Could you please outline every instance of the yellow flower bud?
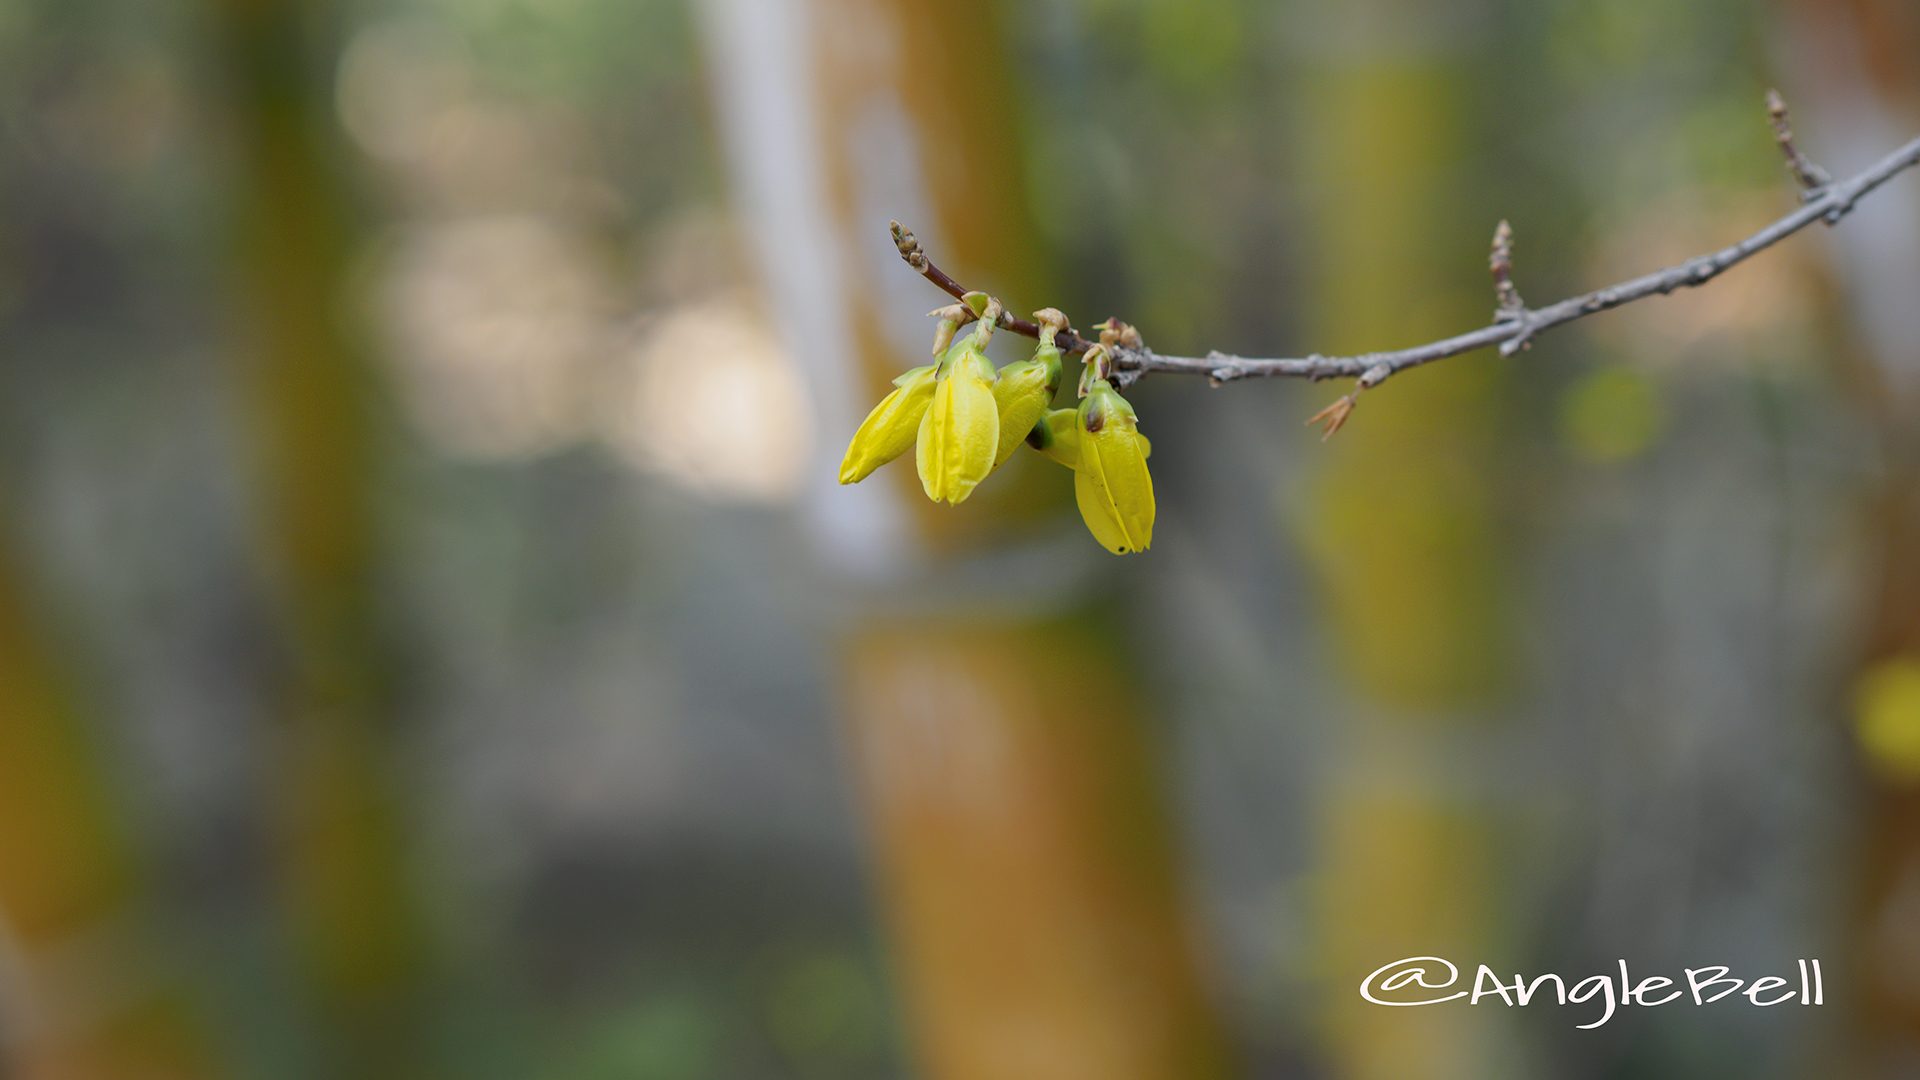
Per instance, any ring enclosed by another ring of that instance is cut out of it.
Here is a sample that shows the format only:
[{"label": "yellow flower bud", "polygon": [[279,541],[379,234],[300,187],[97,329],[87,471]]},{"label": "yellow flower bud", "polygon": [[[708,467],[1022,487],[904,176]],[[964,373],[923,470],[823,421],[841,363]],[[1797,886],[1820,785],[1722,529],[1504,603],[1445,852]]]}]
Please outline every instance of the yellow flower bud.
[{"label": "yellow flower bud", "polygon": [[1027,444],[1047,458],[1070,469],[1077,467],[1079,456],[1079,434],[1077,428],[1077,409],[1049,409],[1029,432],[1026,438]]},{"label": "yellow flower bud", "polygon": [[895,388],[868,415],[854,435],[841,464],[839,479],[841,484],[858,483],[882,466],[901,456],[914,444],[922,419],[932,399],[935,386],[935,364],[911,369],[894,380]]},{"label": "yellow flower bud", "polygon": [[956,345],[943,361],[935,380],[931,400],[919,426],[916,447],[917,467],[927,496],[935,502],[962,503],[992,470],[999,441],[999,411],[994,395],[995,371],[974,337]]},{"label": "yellow flower bud", "polygon": [[[1077,410],[1069,408],[1049,409],[1027,435],[1026,444],[1049,459],[1070,469],[1077,467],[1079,462],[1079,433],[1077,427]],[[1144,458],[1151,458],[1151,442],[1143,433],[1136,436]]]},{"label": "yellow flower bud", "polygon": [[1030,359],[1010,364],[1000,370],[993,389],[999,413],[999,440],[994,461],[995,468],[1004,463],[1027,438],[1046,411],[1057,390],[1061,374],[1060,350],[1050,343],[1042,343]]},{"label": "yellow flower bud", "polygon": [[1095,379],[1077,412],[1078,460],[1075,469],[1075,498],[1086,525],[1100,544],[1115,554],[1138,553],[1150,547],[1155,513],[1155,501],[1146,462],[1147,448],[1137,429],[1137,417],[1131,405],[1104,379]]}]

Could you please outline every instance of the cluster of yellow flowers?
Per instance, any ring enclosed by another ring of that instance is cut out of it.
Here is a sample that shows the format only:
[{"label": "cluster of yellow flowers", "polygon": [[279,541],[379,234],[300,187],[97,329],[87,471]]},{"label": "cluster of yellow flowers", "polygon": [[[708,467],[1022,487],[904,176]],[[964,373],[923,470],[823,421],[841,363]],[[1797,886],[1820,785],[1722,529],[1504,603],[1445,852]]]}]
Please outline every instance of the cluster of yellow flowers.
[{"label": "cluster of yellow flowers", "polygon": [[[1076,502],[1087,527],[1102,546],[1117,555],[1143,551],[1150,546],[1155,513],[1154,494],[1146,462],[1151,446],[1138,429],[1136,412],[1109,381],[1110,355],[1103,344],[1087,352],[1077,408],[1052,408],[1062,374],[1062,354],[1054,339],[1068,322],[1055,308],[1034,314],[1041,333],[1032,357],[996,369],[984,353],[1001,316],[999,302],[971,293],[966,303],[933,312],[941,320],[933,343],[936,363],[907,371],[894,380],[894,389],[872,410],[853,437],[840,468],[840,483],[857,483],[913,447],[922,485],[929,499],[956,505],[966,500],[977,485],[1025,444],[1074,471]],[[959,327],[978,318],[973,332],[955,342]]]}]

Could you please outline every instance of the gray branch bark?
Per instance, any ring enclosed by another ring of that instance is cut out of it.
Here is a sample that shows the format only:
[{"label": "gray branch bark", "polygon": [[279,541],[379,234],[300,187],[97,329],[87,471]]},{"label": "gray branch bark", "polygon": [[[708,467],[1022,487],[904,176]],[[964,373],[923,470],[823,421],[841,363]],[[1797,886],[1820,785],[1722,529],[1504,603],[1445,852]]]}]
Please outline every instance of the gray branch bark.
[{"label": "gray branch bark", "polygon": [[[1817,222],[1836,225],[1866,196],[1900,173],[1920,164],[1920,138],[1915,138],[1853,177],[1835,181],[1798,148],[1789,125],[1786,104],[1771,90],[1766,101],[1769,119],[1788,169],[1803,190],[1801,207],[1732,245],[1673,266],[1539,308],[1525,305],[1512,278],[1512,231],[1503,220],[1494,235],[1490,260],[1497,306],[1492,324],[1444,339],[1399,350],[1343,356],[1312,354],[1301,357],[1251,358],[1214,350],[1201,357],[1161,354],[1142,344],[1133,329],[1110,319],[1096,342],[1069,329],[1061,330],[1057,341],[1065,353],[1076,354],[1095,348],[1106,348],[1113,380],[1123,388],[1152,373],[1203,375],[1216,384],[1251,378],[1357,379],[1355,389],[1313,417],[1329,437],[1347,421],[1360,393],[1411,367],[1496,346],[1508,357],[1528,347],[1538,335],[1575,320],[1650,297],[1706,284],[1740,263]],[[932,263],[915,236],[896,221],[891,224],[895,245],[907,264],[947,294],[964,299],[969,290]],[[1001,328],[1031,337],[1038,336],[1039,325],[1004,312],[996,321]]]},{"label": "gray branch bark", "polygon": [[1295,358],[1252,358],[1216,351],[1199,358],[1162,354],[1149,349],[1115,350],[1115,367],[1128,382],[1150,373],[1205,375],[1217,383],[1241,379],[1283,377],[1321,379],[1355,376],[1371,387],[1401,370],[1494,346],[1511,356],[1542,333],[1581,318],[1650,297],[1705,284],[1740,263],[1816,222],[1837,223],[1864,197],[1904,170],[1920,165],[1920,138],[1913,139],[1856,176],[1810,190],[1801,207],[1735,244],[1676,265],[1539,308],[1504,310],[1492,324],[1441,340],[1399,350],[1344,356],[1311,355]]}]

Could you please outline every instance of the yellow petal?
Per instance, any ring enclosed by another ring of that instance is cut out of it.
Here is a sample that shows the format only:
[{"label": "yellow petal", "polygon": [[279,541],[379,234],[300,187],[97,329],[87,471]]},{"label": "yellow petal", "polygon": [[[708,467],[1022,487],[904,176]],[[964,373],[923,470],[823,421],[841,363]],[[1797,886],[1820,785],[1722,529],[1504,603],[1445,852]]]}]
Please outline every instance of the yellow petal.
[{"label": "yellow petal", "polygon": [[921,420],[932,398],[935,382],[933,365],[911,370],[895,380],[895,388],[868,415],[854,435],[841,464],[839,478],[841,484],[857,483],[904,453],[914,444]]},{"label": "yellow petal", "polygon": [[1111,552],[1122,555],[1149,549],[1156,510],[1150,476],[1136,442],[1118,446],[1105,440],[1087,440],[1083,438],[1080,463],[1075,472],[1076,503],[1093,536]]},{"label": "yellow petal", "polygon": [[929,365],[912,368],[891,380],[894,387],[901,387],[925,379],[932,380],[937,372],[937,365]]},{"label": "yellow petal", "polygon": [[1156,508],[1143,442],[1138,434],[1132,408],[1102,380],[1094,385],[1078,412],[1079,460],[1076,470],[1076,502],[1092,534],[1108,550],[1120,555],[1149,549]]},{"label": "yellow petal", "polygon": [[1048,411],[1028,434],[1027,443],[1049,459],[1069,468],[1076,468],[1079,460],[1079,435],[1076,425],[1076,411],[1072,409],[1055,409]]},{"label": "yellow petal", "polygon": [[1105,490],[1084,472],[1075,470],[1075,496],[1078,509],[1091,534],[1102,547],[1115,554],[1128,554],[1134,550],[1131,539],[1120,525],[1118,517]]},{"label": "yellow petal", "polygon": [[992,470],[999,439],[999,415],[991,380],[981,375],[979,366],[986,364],[983,356],[976,365],[963,356],[935,385],[932,399],[919,427],[916,448],[917,467],[927,496],[935,502],[962,503]]},{"label": "yellow petal", "polygon": [[994,462],[996,467],[1005,462],[1026,439],[1047,409],[1053,394],[1045,366],[1031,361],[1025,361],[1003,368],[993,388],[999,415],[999,439]]}]

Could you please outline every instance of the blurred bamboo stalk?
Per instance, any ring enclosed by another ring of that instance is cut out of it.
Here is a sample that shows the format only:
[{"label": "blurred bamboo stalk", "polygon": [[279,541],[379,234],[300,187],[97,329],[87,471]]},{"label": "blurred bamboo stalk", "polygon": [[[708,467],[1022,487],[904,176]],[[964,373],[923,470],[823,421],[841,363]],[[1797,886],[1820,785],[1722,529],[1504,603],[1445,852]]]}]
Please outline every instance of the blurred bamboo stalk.
[{"label": "blurred bamboo stalk", "polygon": [[[896,971],[912,1027],[919,1074],[938,1080],[1206,1080],[1227,1073],[1225,1040],[1204,992],[1146,729],[1120,654],[1083,606],[1052,620],[1009,593],[1006,615],[979,614],[981,596],[956,590],[934,593],[912,614],[869,612],[842,646],[848,749],[865,794],[880,893],[896,947]],[[816,395],[878,396],[888,377],[924,358],[924,343],[901,349],[877,305],[896,279],[921,295],[924,288],[899,266],[884,231],[888,214],[908,212],[941,238],[956,268],[990,272],[991,287],[1018,298],[1032,269],[1020,205],[1016,145],[976,118],[1017,113],[1002,33],[990,9],[970,8],[962,21],[937,0],[814,0],[796,20],[795,7],[730,0],[710,11],[740,190],[761,193],[756,233],[828,221],[835,250],[876,254],[848,264],[826,322],[852,328],[851,355],[808,355]],[[944,553],[918,582],[994,548],[992,535],[960,530],[1035,514],[1033,491],[1050,481],[1048,514],[1070,507],[1060,475],[1007,476],[968,506],[1004,499],[995,513],[945,514],[920,497],[910,460],[867,483],[895,485],[906,563]],[[809,102],[800,161],[764,153],[775,132],[756,127],[787,101]],[[752,76],[772,69],[760,48],[807,50],[790,86]],[[827,429],[844,438],[870,402],[826,401],[824,411],[853,417]],[[831,508],[872,493],[828,490],[820,498]],[[816,165],[825,178],[812,204],[797,197],[815,187],[805,174]],[[804,327],[809,312],[781,310],[782,322]],[[802,350],[823,344],[796,332]],[[765,28],[778,10],[781,33]]]},{"label": "blurred bamboo stalk", "polygon": [[[1437,790],[1421,758],[1439,754],[1502,691],[1509,646],[1506,595],[1494,526],[1494,417],[1504,364],[1471,362],[1410,374],[1381,395],[1368,395],[1368,434],[1324,458],[1300,527],[1321,578],[1337,656],[1361,698],[1340,726],[1348,745],[1323,807],[1320,960],[1327,983],[1345,988],[1383,963],[1408,956],[1497,956],[1488,882],[1495,880],[1499,842],[1493,817],[1466,793]],[[1496,298],[1460,258],[1486,241],[1455,226],[1447,186],[1472,144],[1462,99],[1476,66],[1457,43],[1413,52],[1402,34],[1388,53],[1339,56],[1300,78],[1310,87],[1308,151],[1296,155],[1336,209],[1323,213],[1307,259],[1321,285],[1308,335],[1340,351],[1430,336],[1488,311]],[[1378,1010],[1343,992],[1328,1008],[1337,1074],[1362,1080],[1482,1077],[1501,1059],[1499,1019],[1487,1011]],[[1415,24],[1433,14],[1420,3],[1392,2],[1369,9]],[[1383,298],[1426,298],[1413,306]]]},{"label": "blurred bamboo stalk", "polygon": [[[1110,644],[1077,624],[902,622],[879,621],[849,643],[849,734],[871,815],[880,887],[898,948],[898,967],[926,1076],[959,1080],[1036,1077],[1097,1080],[1193,1080],[1230,1075],[1223,1039],[1198,973],[1149,737],[1121,678],[1099,674],[1111,664]],[[1055,672],[1074,673],[1064,689]]]},{"label": "blurred bamboo stalk", "polygon": [[332,50],[324,35],[333,6],[306,0],[210,0],[227,87],[237,170],[232,219],[240,306],[248,341],[242,371],[256,447],[264,558],[276,588],[287,653],[279,693],[281,747],[274,792],[286,896],[297,944],[326,1033],[324,1075],[411,1078],[433,1074],[426,1046],[427,946],[404,858],[403,807],[393,757],[396,717],[389,657],[381,619],[375,500],[380,473],[374,372],[352,321],[346,265],[354,230],[331,115]]},{"label": "blurred bamboo stalk", "polygon": [[101,749],[44,629],[47,625],[7,536],[0,532],[0,837],[0,953],[11,953],[20,982],[21,1001],[0,993],[0,1005],[18,1004],[26,1013],[0,1018],[0,1034],[16,1041],[0,1044],[0,1074],[31,1080],[193,1080],[220,1075],[205,1033],[190,1010],[176,968],[155,937],[141,873]]}]

